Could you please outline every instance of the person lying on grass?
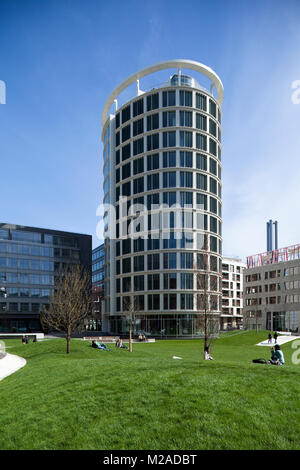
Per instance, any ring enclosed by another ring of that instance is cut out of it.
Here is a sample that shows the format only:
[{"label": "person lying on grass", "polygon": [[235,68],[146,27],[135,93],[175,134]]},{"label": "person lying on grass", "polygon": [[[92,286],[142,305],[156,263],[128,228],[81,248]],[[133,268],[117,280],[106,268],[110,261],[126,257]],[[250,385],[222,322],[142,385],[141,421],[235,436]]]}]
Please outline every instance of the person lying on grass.
[{"label": "person lying on grass", "polygon": [[98,349],[107,351],[111,351],[110,350],[104,343],[99,343],[94,340],[92,342],[92,347]]}]

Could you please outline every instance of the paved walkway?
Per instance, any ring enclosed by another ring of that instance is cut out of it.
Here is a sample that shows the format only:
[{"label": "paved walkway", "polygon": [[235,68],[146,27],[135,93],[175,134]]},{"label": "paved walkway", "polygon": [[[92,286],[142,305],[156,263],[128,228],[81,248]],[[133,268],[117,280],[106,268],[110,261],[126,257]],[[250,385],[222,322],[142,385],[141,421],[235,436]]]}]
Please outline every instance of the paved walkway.
[{"label": "paved walkway", "polygon": [[[284,335],[279,335],[277,339],[277,344],[281,345],[287,342],[296,340],[296,339],[300,340],[300,336]],[[272,338],[272,343],[269,343],[267,338],[265,341],[264,341],[257,344],[257,346],[268,346],[270,347],[275,345],[276,344],[274,340],[274,338]]]},{"label": "paved walkway", "polygon": [[6,377],[10,375],[26,365],[26,361],[24,358],[14,355],[7,353],[5,357],[1,359],[0,360],[0,381]]}]

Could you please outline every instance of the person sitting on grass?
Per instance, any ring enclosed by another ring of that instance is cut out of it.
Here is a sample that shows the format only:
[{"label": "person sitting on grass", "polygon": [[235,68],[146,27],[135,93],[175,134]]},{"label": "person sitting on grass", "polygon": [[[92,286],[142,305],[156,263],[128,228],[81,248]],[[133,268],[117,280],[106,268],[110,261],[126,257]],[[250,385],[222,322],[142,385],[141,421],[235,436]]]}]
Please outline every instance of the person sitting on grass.
[{"label": "person sitting on grass", "polygon": [[206,346],[204,350],[204,359],[207,360],[213,360],[212,356],[210,354],[210,346]]},{"label": "person sitting on grass", "polygon": [[275,350],[274,348],[271,348],[271,358],[268,362],[268,364],[279,365],[284,365],[285,363],[283,352],[281,350],[279,345],[277,343],[275,346]]}]

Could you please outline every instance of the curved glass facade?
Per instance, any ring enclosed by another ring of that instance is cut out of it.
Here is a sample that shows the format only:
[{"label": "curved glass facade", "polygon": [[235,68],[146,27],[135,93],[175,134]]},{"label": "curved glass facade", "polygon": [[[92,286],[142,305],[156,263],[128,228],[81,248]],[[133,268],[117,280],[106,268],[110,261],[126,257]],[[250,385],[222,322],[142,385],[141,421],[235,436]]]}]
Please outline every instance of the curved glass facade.
[{"label": "curved glass facade", "polygon": [[[106,313],[109,317],[111,333],[125,333],[127,328],[126,315],[129,299],[134,299],[136,329],[145,331],[153,335],[182,336],[194,336],[200,334],[198,316],[203,292],[199,284],[199,275],[205,274],[208,280],[207,291],[211,310],[219,315],[221,308],[222,234],[221,135],[221,109],[213,95],[201,88],[194,78],[184,75],[174,75],[164,87],[141,94],[124,105],[108,118],[109,123],[104,140],[104,203],[109,196],[115,211],[114,220],[115,234],[106,244],[106,295]],[[112,151],[106,151],[109,144]]]}]

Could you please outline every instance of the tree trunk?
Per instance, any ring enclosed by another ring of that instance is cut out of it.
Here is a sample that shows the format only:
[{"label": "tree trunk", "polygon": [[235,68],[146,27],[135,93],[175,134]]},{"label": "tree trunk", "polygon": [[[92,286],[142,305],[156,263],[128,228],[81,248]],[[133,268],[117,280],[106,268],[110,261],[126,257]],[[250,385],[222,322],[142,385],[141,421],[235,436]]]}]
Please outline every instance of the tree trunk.
[{"label": "tree trunk", "polygon": [[130,312],[130,316],[129,331],[129,352],[132,352],[132,312]]},{"label": "tree trunk", "polygon": [[67,354],[71,353],[70,352],[70,337],[71,339],[70,331],[68,331],[67,334],[67,339],[66,337],[67,341]]}]

